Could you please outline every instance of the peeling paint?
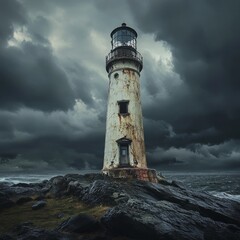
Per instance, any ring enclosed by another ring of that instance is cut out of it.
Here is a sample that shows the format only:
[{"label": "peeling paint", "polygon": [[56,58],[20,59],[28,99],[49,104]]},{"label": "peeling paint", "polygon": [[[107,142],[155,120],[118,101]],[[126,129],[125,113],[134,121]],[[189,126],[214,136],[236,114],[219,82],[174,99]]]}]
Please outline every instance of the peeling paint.
[{"label": "peeling paint", "polygon": [[[142,115],[140,96],[139,70],[137,66],[134,62],[125,60],[120,60],[113,63],[111,70],[109,72],[109,89],[107,118],[104,159],[104,169],[108,169],[113,160],[116,166],[119,164],[119,148],[117,142],[115,141],[125,136],[133,141],[129,147],[129,155],[130,165],[135,166],[137,165],[133,162],[137,160],[138,164],[137,167],[142,168],[147,168],[146,162],[144,138],[143,132]],[[128,100],[129,104],[128,107],[129,115],[123,115],[119,113],[119,107],[117,101]],[[114,78],[114,74],[119,73],[118,79]]]},{"label": "peeling paint", "polygon": [[[105,142],[104,161],[103,172],[117,178],[126,178],[130,179],[135,178],[147,181],[157,182],[157,178],[156,171],[147,168],[144,139],[144,138],[140,91],[140,75],[143,65],[143,59],[141,55],[137,50],[135,45],[126,45],[125,41],[118,45],[113,44],[116,40],[113,36],[113,32],[119,31],[121,28],[125,29],[127,24],[123,24],[122,27],[116,28],[111,34],[112,40],[112,49],[106,58],[106,69],[108,73],[109,80],[108,103]],[[134,34],[132,35],[134,43],[137,37],[137,33],[131,27],[126,29]]]}]

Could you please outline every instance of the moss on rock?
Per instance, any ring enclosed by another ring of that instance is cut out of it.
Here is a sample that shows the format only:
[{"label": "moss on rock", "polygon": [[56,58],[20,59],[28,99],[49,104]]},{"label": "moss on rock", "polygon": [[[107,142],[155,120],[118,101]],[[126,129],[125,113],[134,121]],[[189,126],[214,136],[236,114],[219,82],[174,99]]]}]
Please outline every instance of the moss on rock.
[{"label": "moss on rock", "polygon": [[46,199],[47,203],[45,207],[41,209],[34,211],[32,210],[32,206],[35,201],[30,201],[25,203],[21,205],[17,205],[17,204],[10,208],[2,210],[0,217],[0,233],[5,233],[9,231],[14,227],[19,224],[26,222],[32,222],[36,226],[41,227],[47,229],[52,229],[58,226],[59,224],[73,215],[81,213],[85,213],[90,215],[97,219],[98,219],[107,211],[109,207],[100,205],[98,206],[92,207],[81,202],[77,198],[73,197],[66,197],[68,198],[54,199]]}]

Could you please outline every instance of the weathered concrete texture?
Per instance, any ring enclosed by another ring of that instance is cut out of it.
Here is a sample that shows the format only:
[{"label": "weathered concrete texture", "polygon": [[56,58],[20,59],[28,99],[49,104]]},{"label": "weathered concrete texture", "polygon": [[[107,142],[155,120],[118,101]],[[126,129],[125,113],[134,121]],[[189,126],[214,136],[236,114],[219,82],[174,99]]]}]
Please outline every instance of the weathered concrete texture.
[{"label": "weathered concrete texture", "polygon": [[146,181],[157,183],[158,181],[156,172],[154,169],[140,168],[116,168],[108,170],[108,175],[111,177],[117,178],[121,178],[136,179]]}]

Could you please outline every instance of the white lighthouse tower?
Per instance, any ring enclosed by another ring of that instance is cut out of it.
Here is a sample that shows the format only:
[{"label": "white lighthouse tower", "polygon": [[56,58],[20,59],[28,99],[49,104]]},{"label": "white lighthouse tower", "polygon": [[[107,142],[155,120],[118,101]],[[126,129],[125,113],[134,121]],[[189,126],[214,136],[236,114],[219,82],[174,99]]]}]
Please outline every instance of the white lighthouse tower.
[{"label": "white lighthouse tower", "polygon": [[109,81],[109,85],[106,130],[103,172],[111,176],[118,178],[135,178],[148,181],[156,182],[157,180],[155,170],[149,169],[147,167],[145,149],[140,93],[140,73],[143,67],[143,59],[141,55],[137,50],[137,32],[123,23],[122,26],[118,27],[111,32],[112,43],[112,48],[106,59],[106,69],[108,73]]}]

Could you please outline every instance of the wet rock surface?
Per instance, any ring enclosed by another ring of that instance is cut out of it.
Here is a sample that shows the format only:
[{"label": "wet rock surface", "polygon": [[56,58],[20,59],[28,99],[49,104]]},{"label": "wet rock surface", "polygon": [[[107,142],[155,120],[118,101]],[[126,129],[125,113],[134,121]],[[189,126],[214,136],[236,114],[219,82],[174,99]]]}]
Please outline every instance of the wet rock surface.
[{"label": "wet rock surface", "polygon": [[32,210],[37,210],[42,208],[46,206],[47,202],[43,200],[39,200],[41,201],[38,201],[32,205]]},{"label": "wet rock surface", "polygon": [[67,235],[68,234],[61,233],[54,230],[47,230],[34,227],[31,223],[24,223],[17,226],[17,227],[13,229],[11,234],[5,234],[0,236],[0,240],[35,240],[39,239],[44,240],[56,240],[54,239],[61,240],[74,240],[73,235],[72,237]]},{"label": "wet rock surface", "polygon": [[60,230],[65,232],[76,233],[89,233],[98,231],[100,229],[100,225],[98,221],[97,221],[92,217],[86,214],[80,214],[75,216],[74,216],[60,224],[61,225],[57,227],[57,230]]},{"label": "wet rock surface", "polygon": [[[44,230],[30,224],[25,224],[19,226],[9,233],[0,236],[0,239],[36,239],[35,235],[42,239],[157,239],[180,240],[182,239],[217,240],[229,239],[234,240],[240,239],[240,203],[227,199],[221,199],[213,196],[205,192],[194,191],[193,189],[188,189],[180,182],[174,182],[163,180],[159,183],[154,183],[139,181],[130,181],[122,179],[112,179],[108,177],[97,174],[77,175],[79,174],[67,174],[69,175],[55,177],[50,180],[35,184],[0,185],[0,199],[6,199],[10,201],[9,208],[17,204],[17,200],[22,199],[26,200],[34,195],[36,199],[52,198],[57,199],[66,196],[75,196],[82,202],[93,207],[101,205],[105,205],[111,207],[100,218],[96,219],[92,216],[82,214],[74,216],[64,221],[57,228],[50,230]],[[0,210],[4,208],[4,204],[0,205]]]}]

